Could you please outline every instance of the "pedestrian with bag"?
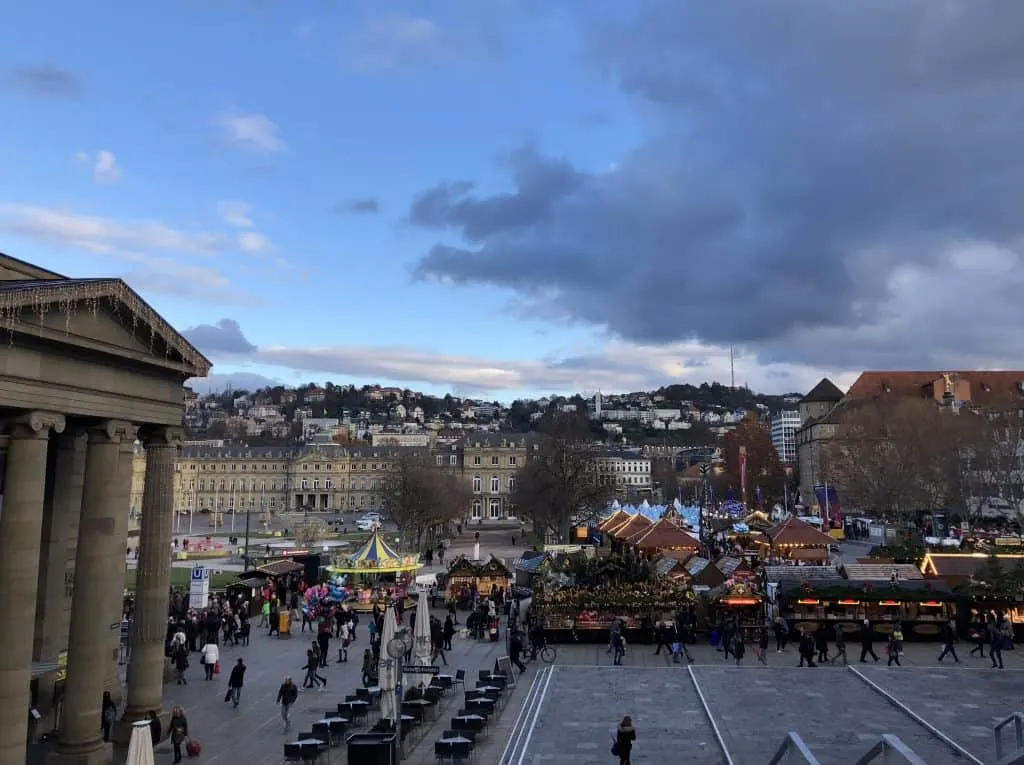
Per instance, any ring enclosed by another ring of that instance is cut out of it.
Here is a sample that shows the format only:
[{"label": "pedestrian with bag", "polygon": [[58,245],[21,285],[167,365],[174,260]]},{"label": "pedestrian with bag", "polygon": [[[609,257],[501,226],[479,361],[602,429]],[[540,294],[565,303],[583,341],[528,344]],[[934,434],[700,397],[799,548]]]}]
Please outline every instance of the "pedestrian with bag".
[{"label": "pedestrian with bag", "polygon": [[209,681],[213,679],[216,666],[219,660],[219,648],[217,644],[213,642],[206,642],[201,649],[201,655],[205,673],[205,679]]},{"label": "pedestrian with bag", "polygon": [[846,646],[845,633],[841,624],[837,624],[835,628],[835,637],[834,646],[836,653],[831,660],[831,664],[835,664],[837,660],[841,658],[844,666],[847,665],[847,650]]},{"label": "pedestrian with bag", "polygon": [[182,745],[189,735],[188,723],[183,708],[179,706],[175,706],[172,710],[169,726],[170,739],[173,747],[174,763],[180,763],[182,759]]},{"label": "pedestrian with bag", "polygon": [[224,700],[226,702],[230,700],[233,704],[233,708],[237,709],[239,705],[242,690],[244,683],[244,676],[247,668],[240,656],[230,673],[228,683],[228,690]]},{"label": "pedestrian with bag", "polygon": [[619,758],[619,765],[631,765],[631,751],[637,736],[630,716],[625,716],[619,725],[613,740],[611,754]]}]

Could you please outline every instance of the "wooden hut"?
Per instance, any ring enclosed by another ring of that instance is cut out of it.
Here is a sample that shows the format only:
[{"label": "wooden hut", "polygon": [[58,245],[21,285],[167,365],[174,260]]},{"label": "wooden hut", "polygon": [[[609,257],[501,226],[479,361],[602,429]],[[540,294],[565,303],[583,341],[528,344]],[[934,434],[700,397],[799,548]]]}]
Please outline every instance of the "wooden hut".
[{"label": "wooden hut", "polygon": [[489,595],[493,588],[504,590],[511,586],[513,577],[512,572],[499,560],[493,556],[486,563],[478,567],[476,575],[476,584],[478,592],[484,595]]},{"label": "wooden hut", "polygon": [[598,530],[603,533],[607,533],[626,522],[632,518],[630,514],[620,509],[618,509],[598,526]]},{"label": "wooden hut", "polygon": [[664,551],[668,550],[698,552],[700,545],[695,538],[670,520],[662,519],[629,539],[629,543],[636,546],[645,551]]},{"label": "wooden hut", "polygon": [[639,532],[647,529],[654,525],[652,521],[639,513],[632,516],[626,521],[608,532],[613,537],[619,541],[625,541]]},{"label": "wooden hut", "polygon": [[759,535],[756,540],[762,549],[761,555],[762,559],[771,557],[784,558],[807,563],[826,564],[830,559],[830,546],[835,544],[835,539],[794,516],[793,515]]}]

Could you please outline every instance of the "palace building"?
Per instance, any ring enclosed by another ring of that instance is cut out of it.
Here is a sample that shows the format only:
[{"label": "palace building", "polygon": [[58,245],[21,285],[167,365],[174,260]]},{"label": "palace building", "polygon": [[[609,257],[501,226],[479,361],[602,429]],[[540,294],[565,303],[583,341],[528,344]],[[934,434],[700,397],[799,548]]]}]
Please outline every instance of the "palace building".
[{"label": "palace building", "polygon": [[[175,472],[182,433],[184,381],[208,374],[211,364],[120,279],[72,279],[0,254],[0,418],[3,461],[0,515],[0,592],[5,593],[5,627],[0,662],[0,763],[24,763],[29,735],[59,731],[49,759],[62,763],[110,763],[111,745],[100,740],[101,700],[105,690],[124,702],[124,723],[144,718],[150,712],[163,713],[164,645],[170,577],[169,555]],[[127,685],[122,689],[117,667],[121,617],[133,463],[138,442],[146,451],[135,617]]]}]

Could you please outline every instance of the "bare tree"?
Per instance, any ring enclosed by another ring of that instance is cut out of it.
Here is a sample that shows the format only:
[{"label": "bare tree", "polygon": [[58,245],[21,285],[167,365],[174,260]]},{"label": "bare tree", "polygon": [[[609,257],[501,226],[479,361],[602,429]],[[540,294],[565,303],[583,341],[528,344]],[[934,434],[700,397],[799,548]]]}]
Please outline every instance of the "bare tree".
[{"label": "bare tree", "polygon": [[542,438],[537,449],[518,473],[513,499],[521,514],[531,519],[538,536],[544,538],[546,531],[554,532],[562,541],[568,541],[574,523],[588,523],[600,516],[615,492],[614,485],[601,482],[598,467],[600,445],[595,443],[584,419],[573,414],[558,414],[545,418],[541,423]]},{"label": "bare tree", "polygon": [[1021,416],[1020,401],[1000,401],[975,414],[977,424],[965,449],[966,470],[969,483],[968,497],[979,501],[986,497],[999,497],[1010,503],[1018,513],[1024,496],[1024,420]]},{"label": "bare tree", "polygon": [[660,498],[662,503],[669,503],[678,497],[679,489],[679,474],[676,469],[674,457],[659,457],[652,460],[652,482],[660,491]]},{"label": "bare tree", "polygon": [[464,514],[471,500],[471,493],[468,486],[455,474],[437,468],[431,461],[427,450],[408,450],[397,458],[384,489],[384,497],[390,513],[403,535],[420,547],[423,543],[424,536],[435,529]]}]

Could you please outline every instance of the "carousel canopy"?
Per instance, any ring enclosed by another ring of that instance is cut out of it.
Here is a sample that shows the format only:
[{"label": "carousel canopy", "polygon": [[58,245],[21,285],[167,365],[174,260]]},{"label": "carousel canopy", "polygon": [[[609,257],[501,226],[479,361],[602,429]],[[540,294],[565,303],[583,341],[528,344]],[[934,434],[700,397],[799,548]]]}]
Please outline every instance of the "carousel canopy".
[{"label": "carousel canopy", "polygon": [[769,529],[759,536],[757,541],[760,543],[786,547],[827,547],[835,543],[835,539],[793,516],[790,517]]},{"label": "carousel canopy", "polygon": [[387,544],[377,531],[374,531],[363,545],[351,555],[345,557],[339,565],[328,569],[333,573],[364,573],[368,572],[391,573],[417,570],[420,566],[417,556],[403,555],[397,552]]},{"label": "carousel canopy", "polygon": [[643,548],[660,549],[683,549],[696,551],[699,547],[697,540],[670,520],[662,519],[649,528],[642,531],[639,536],[629,539],[631,543]]}]

